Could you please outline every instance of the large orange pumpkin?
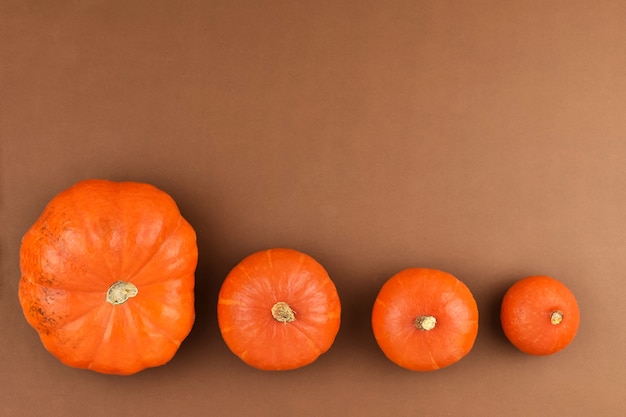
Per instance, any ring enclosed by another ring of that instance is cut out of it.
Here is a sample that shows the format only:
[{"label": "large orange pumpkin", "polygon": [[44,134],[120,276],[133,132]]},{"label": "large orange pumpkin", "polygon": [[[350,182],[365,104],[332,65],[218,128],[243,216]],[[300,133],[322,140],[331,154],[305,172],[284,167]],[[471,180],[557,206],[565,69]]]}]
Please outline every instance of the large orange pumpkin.
[{"label": "large orange pumpkin", "polygon": [[254,253],[241,261],[227,276],[220,290],[218,302],[218,322],[224,341],[234,354],[250,366],[263,370],[291,370],[310,364],[331,347],[340,327],[341,306],[336,288],[325,269],[312,257],[297,250],[278,248]]},{"label": "large orange pumpkin", "polygon": [[44,346],[63,363],[73,367],[90,369],[102,373],[126,375],[166,363],[172,358],[190,331],[194,321],[194,275],[197,262],[196,236],[192,227],[181,215],[175,203],[168,194],[148,184],[99,180],[85,180],[60,193],[50,201],[39,218],[23,237],[20,255],[22,276],[19,285],[19,298],[26,320],[37,331]]},{"label": "large orange pumpkin", "polygon": [[478,330],[478,309],[472,294],[465,284],[449,273],[433,269],[419,268],[410,268],[397,273],[384,283],[375,301],[372,312],[372,327],[375,338],[382,351],[392,362],[404,368],[415,371],[431,371],[446,367],[458,361],[468,354],[474,345]]}]

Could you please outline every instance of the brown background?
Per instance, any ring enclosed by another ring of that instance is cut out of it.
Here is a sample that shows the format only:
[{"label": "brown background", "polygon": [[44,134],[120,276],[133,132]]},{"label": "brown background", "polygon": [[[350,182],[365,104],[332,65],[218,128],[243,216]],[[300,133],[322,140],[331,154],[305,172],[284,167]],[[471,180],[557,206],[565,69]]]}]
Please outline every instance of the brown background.
[{"label": "brown background", "polygon": [[[0,2],[1,226],[0,416],[136,415],[151,416],[339,416],[623,416],[626,409],[625,303],[626,237],[626,3],[622,1],[407,1],[403,2],[339,1],[16,1]],[[199,235],[200,261],[197,273],[197,322],[172,363],[129,377],[111,377],[65,367],[43,349],[35,333],[23,319],[17,298],[19,240],[52,196],[71,184],[88,177],[148,181],[171,193]],[[333,348],[311,366],[292,372],[270,373],[253,370],[230,353],[220,337],[215,314],[217,291],[228,270],[250,252],[274,246],[292,247],[310,253],[325,266],[335,281],[343,303],[343,325]],[[473,290],[481,313],[479,337],[472,352],[456,365],[430,374],[412,373],[395,366],[381,354],[370,331],[369,316],[378,288],[393,273],[411,266],[435,267],[455,274]],[[551,357],[531,357],[517,352],[505,339],[498,323],[499,303],[506,288],[517,279],[536,273],[552,275],[566,283],[577,296],[583,315],[579,335],[567,349]]]}]

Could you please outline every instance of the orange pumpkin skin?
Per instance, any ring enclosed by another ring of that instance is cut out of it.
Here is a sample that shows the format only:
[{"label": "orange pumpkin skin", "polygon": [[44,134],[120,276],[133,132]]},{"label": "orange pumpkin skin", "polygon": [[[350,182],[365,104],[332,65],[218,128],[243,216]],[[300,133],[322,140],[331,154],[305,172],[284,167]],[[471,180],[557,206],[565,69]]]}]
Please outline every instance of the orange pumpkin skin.
[{"label": "orange pumpkin skin", "polygon": [[341,304],[335,285],[324,268],[314,259],[308,255],[292,249],[276,248],[253,253],[245,258],[230,271],[222,285],[219,293],[217,314],[219,327],[223,338],[230,350],[243,361],[254,368],[267,371],[292,370],[312,363],[332,346],[340,326]]},{"label": "orange pumpkin skin", "polygon": [[550,355],[563,349],[572,342],[577,333],[580,321],[580,314],[577,302],[572,292],[561,282],[553,278],[545,276],[530,276],[516,282],[507,291],[502,301],[501,308],[501,322],[505,335],[513,345],[523,352],[533,355]]},{"label": "orange pumpkin skin", "polygon": [[414,371],[431,371],[446,367],[460,360],[471,351],[478,333],[478,309],[472,294],[466,285],[451,274],[439,270],[420,268],[411,268],[397,273],[384,283],[376,298],[372,312],[372,327],[375,338],[379,346],[388,359],[401,367]]},{"label": "orange pumpkin skin", "polygon": [[164,192],[148,184],[99,180],[84,180],[62,192],[52,199],[22,240],[20,259],[22,276],[19,285],[19,298],[26,320],[38,332],[44,347],[66,365],[108,374],[128,375],[169,362],[190,331],[194,321],[194,275],[197,262],[196,236],[192,227],[184,220],[172,198]]}]

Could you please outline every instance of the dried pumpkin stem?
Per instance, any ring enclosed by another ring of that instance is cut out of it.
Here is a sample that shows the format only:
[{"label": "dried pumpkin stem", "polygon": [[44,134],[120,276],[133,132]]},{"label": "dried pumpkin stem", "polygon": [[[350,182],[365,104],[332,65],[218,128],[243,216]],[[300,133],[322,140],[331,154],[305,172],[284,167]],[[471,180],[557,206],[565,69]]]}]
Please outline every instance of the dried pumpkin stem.
[{"label": "dried pumpkin stem", "polygon": [[564,316],[563,312],[559,310],[556,310],[551,313],[551,315],[550,320],[552,325],[559,325],[562,321],[564,317]]},{"label": "dried pumpkin stem", "polygon": [[435,328],[437,321],[435,317],[430,315],[424,315],[417,317],[414,323],[416,328],[420,330],[429,331]]},{"label": "dried pumpkin stem", "polygon": [[120,281],[116,281],[108,290],[106,296],[106,301],[114,305],[119,305],[125,303],[129,298],[134,297],[138,294],[138,290],[136,286],[130,282]]},{"label": "dried pumpkin stem", "polygon": [[287,303],[280,301],[275,304],[272,308],[271,311],[273,318],[280,322],[284,323],[291,322],[295,320],[295,313]]}]

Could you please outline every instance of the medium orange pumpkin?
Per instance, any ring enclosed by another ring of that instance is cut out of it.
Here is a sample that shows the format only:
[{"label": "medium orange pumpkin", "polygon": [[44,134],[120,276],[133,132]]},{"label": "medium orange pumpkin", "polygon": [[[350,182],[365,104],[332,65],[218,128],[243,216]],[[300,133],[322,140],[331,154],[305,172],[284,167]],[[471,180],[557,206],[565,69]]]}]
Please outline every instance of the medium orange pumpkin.
[{"label": "medium orange pumpkin", "polygon": [[501,322],[505,335],[513,345],[523,352],[533,355],[547,355],[555,353],[563,349],[572,342],[577,333],[580,321],[580,312],[575,296],[562,282],[547,276],[530,276],[516,282],[508,289],[502,301],[501,308]]},{"label": "medium orange pumpkin", "polygon": [[458,361],[469,353],[473,346],[478,333],[478,309],[472,294],[466,285],[451,274],[439,270],[420,268],[410,268],[397,273],[384,283],[377,296],[372,311],[372,327],[375,338],[379,346],[388,359],[401,367],[414,371],[431,371],[446,367]]},{"label": "medium orange pumpkin", "polygon": [[197,262],[196,236],[192,227],[181,215],[175,203],[169,195],[151,185],[132,182],[114,182],[103,180],[85,180],[60,193],[50,201],[39,218],[23,237],[20,254],[22,276],[19,285],[19,298],[26,320],[38,332],[44,347],[66,365],[109,374],[127,375],[168,362],[191,330],[194,320],[194,275]]},{"label": "medium orange pumpkin", "polygon": [[308,255],[292,249],[277,248],[257,252],[248,256],[232,269],[221,286],[218,301],[218,323],[223,339],[232,352],[250,366],[263,370],[291,370],[310,364],[331,347],[339,330],[341,309],[340,302],[336,288],[325,269],[314,259]]}]

